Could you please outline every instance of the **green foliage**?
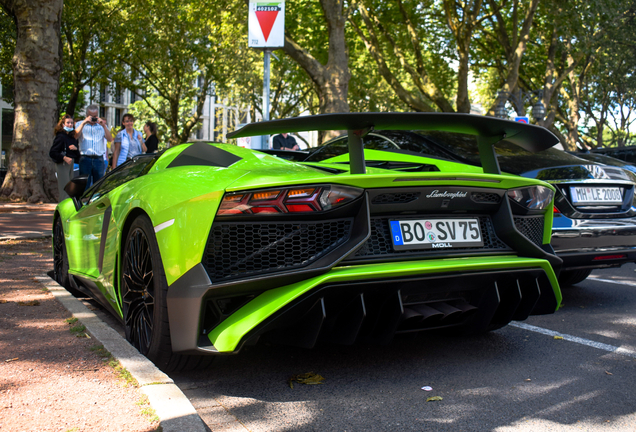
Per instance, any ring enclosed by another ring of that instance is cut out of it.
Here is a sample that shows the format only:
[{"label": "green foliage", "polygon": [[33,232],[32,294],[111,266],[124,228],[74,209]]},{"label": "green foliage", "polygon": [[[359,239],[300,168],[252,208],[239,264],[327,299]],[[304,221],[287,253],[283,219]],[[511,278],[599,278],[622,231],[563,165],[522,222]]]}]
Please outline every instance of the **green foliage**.
[{"label": "green foliage", "polygon": [[138,387],[138,382],[127,369],[123,367],[119,361],[112,357],[108,362],[109,366],[114,369],[115,372],[118,376],[124,383],[127,388],[129,386],[134,387]]},{"label": "green foliage", "polygon": [[[388,109],[405,109],[421,111],[454,111],[453,100],[457,93],[459,75],[456,67],[458,59],[457,42],[447,23],[442,2],[431,0],[361,0],[358,8],[351,14],[350,21],[358,36],[365,41],[364,45],[356,44],[351,52],[352,63],[356,65],[373,65],[375,70],[372,74],[361,72],[368,76],[383,77],[383,86],[368,86],[370,105],[381,107],[386,104]],[[387,88],[392,88],[401,101],[395,97],[386,99]],[[360,93],[360,80],[354,78],[355,93]],[[368,53],[375,52],[375,58]]]},{"label": "green foliage", "polygon": [[[159,149],[167,148],[170,128],[163,118],[158,115],[150,106],[159,107],[159,110],[167,111],[170,109],[167,105],[168,103],[166,99],[162,98],[155,93],[153,93],[146,97],[147,102],[143,100],[137,101],[129,106],[129,111],[136,119],[134,127],[136,129],[142,131],[144,125],[148,120],[157,124],[157,135],[159,142]],[[191,114],[194,102],[192,99],[183,99],[179,101],[179,109],[178,114],[180,123],[184,123]]]},{"label": "green foliage", "polygon": [[119,47],[126,36],[125,32],[113,31],[114,28],[121,28],[122,21],[120,0],[65,0],[63,10],[61,31],[63,51],[63,69],[61,75],[61,84],[58,98],[63,112],[74,115],[83,111],[87,101],[87,96],[84,91],[84,87],[104,83],[108,80],[113,59],[118,55]]},{"label": "green foliage", "polygon": [[94,345],[90,347],[89,346],[89,350],[96,354],[99,357],[103,360],[108,360],[112,357],[111,353],[107,350],[105,349],[103,345]]},{"label": "green foliage", "polygon": [[[297,116],[306,111],[317,114],[318,110],[314,87],[301,67],[281,51],[275,51],[270,58],[270,119],[276,119]],[[236,71],[231,78],[232,85],[227,85],[224,94],[230,104],[242,107],[247,105],[252,107],[252,119],[256,118],[256,113],[263,117],[263,55],[260,51],[252,50],[246,54],[250,57],[251,67],[241,71]]]},{"label": "green foliage", "polygon": [[[120,48],[114,70],[114,79],[123,87],[131,89],[141,96],[148,108],[169,128],[169,144],[175,145],[186,141],[200,120],[205,98],[215,82],[217,91],[223,91],[234,71],[245,67],[243,60],[247,49],[244,36],[238,32],[238,12],[243,3],[233,0],[188,0],[177,2],[169,0],[144,0],[125,3],[124,13],[126,20],[124,27],[127,37]],[[184,111],[191,114],[184,117]]]},{"label": "green foliage", "polygon": [[351,79],[349,89],[349,101],[351,112],[389,112],[393,111],[397,112],[409,110],[408,106],[402,102],[399,98],[378,72],[373,59],[370,56],[363,43],[359,39],[355,39],[349,44],[351,55],[350,61]]},{"label": "green foliage", "polygon": [[[64,58],[59,97],[62,112],[78,112],[88,103],[83,88],[111,82],[136,92],[142,99],[129,108],[138,119],[136,126],[139,130],[148,119],[158,123],[160,146],[184,142],[200,127],[204,97],[215,92],[218,102],[252,110],[252,119],[262,112],[263,52],[247,48],[247,8],[244,0],[96,0],[65,0],[62,18],[62,35]],[[491,0],[483,1],[475,20],[468,15],[473,1],[437,0],[360,0],[344,3],[349,13],[345,33],[350,75],[348,101],[351,111],[405,111],[424,106],[407,103],[405,94],[435,110],[454,109],[459,84],[457,68],[462,31],[451,29],[447,13],[463,24],[473,21],[476,26],[469,42],[470,68],[474,80],[470,93],[471,102],[477,102],[487,109],[492,106],[510,71],[510,60],[530,2]],[[636,108],[636,21],[632,3],[615,0],[574,1],[542,0],[537,9],[519,69],[518,86],[525,90],[543,90],[551,124],[565,136],[577,129],[589,145],[625,145],[633,142],[633,121]],[[319,112],[318,87],[300,65],[279,49],[271,60],[271,119]],[[321,3],[314,0],[286,2],[285,31],[319,63],[327,66],[329,59],[329,31]],[[12,102],[12,60],[16,36],[15,22],[0,10],[0,77],[6,101]],[[379,55],[404,94],[400,95],[395,84],[390,84],[362,37],[369,41],[375,33]],[[366,23],[357,5],[365,6],[374,25]],[[575,125],[579,112],[583,120]],[[534,101],[527,101],[527,111]]]},{"label": "green foliage", "polygon": [[[328,30],[322,9],[319,2],[314,0],[299,0],[285,3],[286,14],[285,17],[285,32],[292,36],[297,43],[303,47],[319,62],[323,64],[327,63],[329,54],[328,49]],[[244,13],[246,17],[247,8]]]},{"label": "green foliage", "polygon": [[13,72],[12,59],[14,54],[16,41],[16,30],[14,21],[0,7],[0,41],[3,41],[0,45],[0,84],[3,88],[2,93],[2,98],[9,104],[13,104]]}]

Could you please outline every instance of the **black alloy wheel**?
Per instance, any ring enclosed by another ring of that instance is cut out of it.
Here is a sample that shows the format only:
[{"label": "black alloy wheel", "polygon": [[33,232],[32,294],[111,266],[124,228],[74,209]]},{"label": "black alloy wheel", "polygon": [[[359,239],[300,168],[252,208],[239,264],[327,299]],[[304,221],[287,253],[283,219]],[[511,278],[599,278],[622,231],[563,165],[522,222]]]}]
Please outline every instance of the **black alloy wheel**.
[{"label": "black alloy wheel", "polygon": [[155,279],[152,256],[148,236],[142,227],[138,226],[132,228],[128,235],[123,258],[122,273],[122,295],[126,334],[127,339],[144,355],[148,355],[152,341],[155,324]]},{"label": "black alloy wheel", "polygon": [[173,353],[171,344],[167,305],[168,286],[152,221],[145,215],[140,215],[131,223],[123,246],[120,284],[126,339],[144,355],[164,371],[186,370],[206,367],[212,363],[214,357],[208,356],[186,355]]}]

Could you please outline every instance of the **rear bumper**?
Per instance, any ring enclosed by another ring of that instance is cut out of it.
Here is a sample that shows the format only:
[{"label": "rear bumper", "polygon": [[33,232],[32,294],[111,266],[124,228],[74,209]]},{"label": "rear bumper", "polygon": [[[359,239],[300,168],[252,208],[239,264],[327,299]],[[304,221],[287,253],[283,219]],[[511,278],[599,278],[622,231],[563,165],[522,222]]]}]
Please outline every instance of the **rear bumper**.
[{"label": "rear bumper", "polygon": [[485,330],[505,324],[511,320],[523,320],[529,315],[553,313],[560,305],[561,295],[555,275],[547,260],[504,256],[498,257],[442,259],[335,267],[324,274],[272,289],[240,294],[233,309],[224,289],[224,298],[215,298],[215,290],[202,266],[198,265],[170,286],[168,293],[168,309],[173,350],[177,352],[218,354],[238,352],[243,344],[256,342],[260,338],[309,347],[320,339],[347,344],[362,340],[388,342],[395,334],[459,326]]},{"label": "rear bumper", "polygon": [[621,265],[628,262],[636,262],[636,221],[630,218],[620,219],[605,219],[585,220],[571,219],[562,215],[555,214],[551,242],[556,253],[563,261],[563,270],[582,268],[601,268]]}]

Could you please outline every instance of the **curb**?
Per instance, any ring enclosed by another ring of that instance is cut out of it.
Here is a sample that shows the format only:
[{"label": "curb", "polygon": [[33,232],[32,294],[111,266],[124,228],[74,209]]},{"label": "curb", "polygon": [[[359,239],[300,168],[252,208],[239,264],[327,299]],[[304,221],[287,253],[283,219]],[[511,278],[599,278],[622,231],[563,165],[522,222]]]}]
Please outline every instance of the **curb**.
[{"label": "curb", "polygon": [[170,377],[158,369],[155,365],[142,355],[113,329],[107,325],[95,314],[49,276],[45,274],[34,278],[49,290],[58,301],[76,318],[81,321],[91,335],[103,345],[138,382],[141,390],[148,397],[150,404],[160,419],[160,426],[163,432],[176,432],[189,431],[194,432],[209,431],[191,403]]}]

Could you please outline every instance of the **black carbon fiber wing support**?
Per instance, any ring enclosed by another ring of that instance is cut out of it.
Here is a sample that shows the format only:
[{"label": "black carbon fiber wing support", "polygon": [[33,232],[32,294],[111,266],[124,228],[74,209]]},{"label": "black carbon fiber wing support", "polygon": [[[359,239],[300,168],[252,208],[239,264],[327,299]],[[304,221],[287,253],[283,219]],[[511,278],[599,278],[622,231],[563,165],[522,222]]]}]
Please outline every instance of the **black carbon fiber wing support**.
[{"label": "black carbon fiber wing support", "polygon": [[505,140],[531,152],[537,152],[552,147],[559,142],[555,135],[543,127],[490,117],[467,114],[443,113],[335,113],[268,121],[249,124],[238,130],[228,134],[227,138],[236,138],[261,135],[269,135],[287,132],[341,130],[348,131],[351,174],[365,174],[365,163],[361,137],[373,129],[382,130],[435,130],[468,134],[477,136],[482,164],[485,173],[500,173],[493,145],[502,140]]}]

